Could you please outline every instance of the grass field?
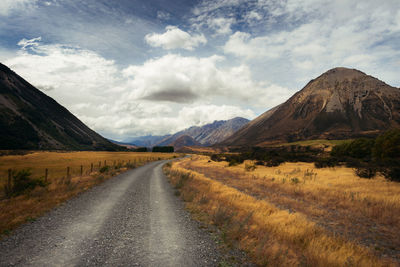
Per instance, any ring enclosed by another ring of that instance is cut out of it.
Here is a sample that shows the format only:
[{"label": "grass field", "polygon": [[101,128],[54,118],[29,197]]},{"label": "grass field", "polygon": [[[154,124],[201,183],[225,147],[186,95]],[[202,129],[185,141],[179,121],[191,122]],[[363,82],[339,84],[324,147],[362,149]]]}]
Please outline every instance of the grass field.
[{"label": "grass field", "polygon": [[276,167],[257,166],[255,170],[251,161],[229,168],[227,162],[214,162],[203,156],[197,156],[190,159],[185,159],[173,164],[169,171],[171,181],[179,188],[190,209],[201,219],[217,225],[222,229],[227,241],[248,251],[255,262],[262,265],[359,266],[397,266],[400,261],[400,241],[398,237],[400,230],[400,184],[388,181],[380,177],[371,180],[358,178],[352,169],[343,167],[316,169],[312,163],[286,163]]},{"label": "grass field", "polygon": [[[22,223],[32,220],[71,197],[97,184],[130,168],[141,166],[148,162],[164,159],[168,159],[179,156],[178,154],[164,153],[145,153],[123,152],[36,152],[24,155],[4,156],[0,156],[0,234],[6,234]],[[37,186],[35,189],[27,191],[22,195],[6,198],[3,188],[8,182],[8,170],[18,171],[25,169],[30,169],[32,178],[40,178],[45,176],[45,170],[48,169],[48,185],[44,187]],[[108,170],[98,171],[105,165],[109,166]],[[67,166],[70,170],[67,177]]]}]

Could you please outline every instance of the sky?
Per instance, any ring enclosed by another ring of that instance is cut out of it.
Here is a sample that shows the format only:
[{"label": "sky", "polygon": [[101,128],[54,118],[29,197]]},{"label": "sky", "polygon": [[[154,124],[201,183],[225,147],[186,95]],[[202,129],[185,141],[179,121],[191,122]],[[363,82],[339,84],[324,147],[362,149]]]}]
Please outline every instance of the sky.
[{"label": "sky", "polygon": [[175,132],[194,125],[200,126],[218,120],[224,120],[239,116],[252,119],[284,101],[306,85],[308,81],[335,67],[346,67],[358,69],[396,87],[400,87],[400,0],[337,0],[333,1],[311,0],[78,0],[0,0],[0,62],[8,66],[32,84],[64,106],[90,127],[104,136],[119,141],[142,135],[161,135]]}]

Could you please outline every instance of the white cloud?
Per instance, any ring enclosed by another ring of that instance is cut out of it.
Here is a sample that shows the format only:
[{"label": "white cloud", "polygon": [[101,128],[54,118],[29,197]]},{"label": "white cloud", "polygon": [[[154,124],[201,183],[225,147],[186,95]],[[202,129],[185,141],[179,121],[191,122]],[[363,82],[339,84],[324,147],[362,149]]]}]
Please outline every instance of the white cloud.
[{"label": "white cloud", "polygon": [[[42,44],[39,38],[28,40],[21,40],[20,44],[21,48],[18,55],[9,58],[3,62],[28,81],[65,106],[91,128],[111,138],[121,139],[125,137],[148,134],[161,134],[172,133],[194,125],[200,125],[218,120],[240,116],[250,118],[255,116],[254,112],[250,109],[234,103],[236,98],[238,103],[249,98],[256,99],[248,91],[264,89],[268,91],[270,87],[262,87],[262,84],[252,81],[249,69],[245,66],[225,69],[218,67],[218,63],[224,60],[224,57],[214,56],[206,58],[186,57],[178,55],[169,55],[156,59],[150,60],[141,65],[130,66],[125,69],[120,69],[115,63],[92,51],[60,44]],[[188,91],[200,96],[188,102],[177,103],[176,99],[162,99],[168,96],[171,88],[182,90],[182,96]],[[227,104],[215,104],[215,98],[222,95],[233,98]],[[164,95],[154,94],[163,91]]]},{"label": "white cloud", "polygon": [[207,43],[207,40],[204,35],[192,35],[174,26],[166,26],[166,33],[161,34],[154,33],[145,35],[145,41],[150,45],[154,47],[161,47],[168,50],[182,48],[180,49],[192,50],[199,45]]},{"label": "white cloud", "polygon": [[162,11],[158,11],[157,14],[157,18],[161,20],[167,20],[171,18],[171,15],[167,12]]},{"label": "white cloud", "polygon": [[207,20],[207,26],[212,29],[214,30],[217,35],[224,35],[229,34],[232,32],[231,27],[232,25],[235,21],[235,19],[231,18],[217,17],[219,18],[211,18]]},{"label": "white cloud", "polygon": [[28,10],[32,8],[36,5],[37,0],[1,0],[0,3],[0,16],[6,16],[10,14],[12,12],[18,10]]},{"label": "white cloud", "polygon": [[222,68],[217,65],[225,59],[215,55],[207,58],[187,57],[173,54],[169,54],[160,58],[147,61],[142,65],[131,66],[124,70],[124,76],[132,78],[129,83],[132,90],[126,98],[133,99],[145,99],[153,101],[165,101],[181,103],[188,103],[202,101],[211,101],[217,97],[228,98],[230,102],[234,102],[251,105],[279,104],[271,100],[277,98],[282,101],[289,95],[288,89],[265,83],[255,82],[252,78],[251,72],[248,66],[244,65],[228,68]]},{"label": "white cloud", "polygon": [[249,22],[254,21],[252,20],[256,20],[257,21],[262,19],[262,15],[256,11],[255,10],[251,10],[250,12],[245,15],[245,19]]},{"label": "white cloud", "polygon": [[[399,15],[400,1],[387,1],[380,3],[373,1],[330,1],[332,2],[290,0],[286,1],[269,1],[259,0],[256,11],[267,9],[270,15],[266,21],[272,28],[287,25],[287,30],[272,30],[261,35],[254,35],[240,31],[233,33],[223,47],[225,53],[233,55],[243,59],[248,63],[266,61],[283,70],[279,77],[282,80],[294,79],[303,81],[305,77],[311,78],[330,68],[338,66],[345,66],[357,68],[383,79],[387,78],[389,83],[395,72],[399,72],[399,66],[396,60],[400,57],[398,38],[400,31]],[[294,70],[286,72],[288,68]]]}]

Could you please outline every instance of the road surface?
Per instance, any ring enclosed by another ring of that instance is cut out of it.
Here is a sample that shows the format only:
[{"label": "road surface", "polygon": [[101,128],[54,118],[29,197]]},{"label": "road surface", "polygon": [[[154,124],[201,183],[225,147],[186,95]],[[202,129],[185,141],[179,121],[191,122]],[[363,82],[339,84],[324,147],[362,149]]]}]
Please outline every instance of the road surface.
[{"label": "road surface", "polygon": [[217,266],[220,259],[215,243],[209,233],[200,229],[198,223],[190,219],[190,215],[185,211],[182,203],[174,194],[174,190],[168,182],[162,172],[162,165],[167,161],[157,161],[119,175],[70,200],[33,222],[25,225],[16,230],[11,236],[0,241],[0,266],[160,266]]}]

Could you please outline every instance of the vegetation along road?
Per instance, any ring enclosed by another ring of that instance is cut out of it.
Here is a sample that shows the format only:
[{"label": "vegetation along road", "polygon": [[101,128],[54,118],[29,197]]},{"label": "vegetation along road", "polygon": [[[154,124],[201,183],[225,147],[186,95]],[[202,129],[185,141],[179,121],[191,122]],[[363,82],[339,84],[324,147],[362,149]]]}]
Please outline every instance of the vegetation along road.
[{"label": "vegetation along road", "polygon": [[200,228],[196,222],[191,220],[179,199],[174,195],[174,191],[162,172],[162,165],[167,161],[158,161],[122,174],[74,198],[40,218],[17,229],[14,234],[0,241],[0,266],[20,265],[37,266],[105,266],[216,266],[221,258],[217,251],[215,242],[210,235]]}]

